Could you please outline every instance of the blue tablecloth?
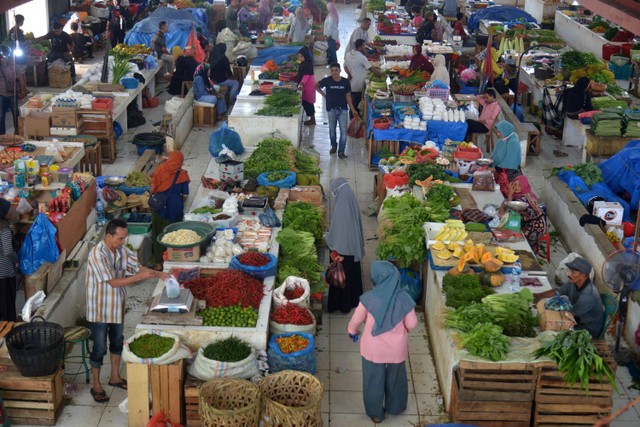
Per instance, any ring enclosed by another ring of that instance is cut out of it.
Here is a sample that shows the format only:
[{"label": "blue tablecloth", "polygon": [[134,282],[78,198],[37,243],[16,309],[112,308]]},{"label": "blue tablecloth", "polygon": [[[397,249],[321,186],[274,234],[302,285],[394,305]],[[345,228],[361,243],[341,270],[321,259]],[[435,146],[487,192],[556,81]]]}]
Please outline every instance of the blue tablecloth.
[{"label": "blue tablecloth", "polygon": [[429,136],[429,140],[436,142],[436,143],[441,150],[446,139],[450,139],[454,141],[464,141],[464,139],[468,126],[466,122],[455,122],[433,121],[427,121],[427,129]]}]

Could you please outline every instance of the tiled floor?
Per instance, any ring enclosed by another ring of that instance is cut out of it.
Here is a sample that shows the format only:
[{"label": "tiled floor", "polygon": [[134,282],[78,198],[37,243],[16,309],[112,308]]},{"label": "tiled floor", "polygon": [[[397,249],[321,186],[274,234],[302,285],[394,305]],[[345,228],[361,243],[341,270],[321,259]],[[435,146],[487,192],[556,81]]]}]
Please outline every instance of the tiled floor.
[{"label": "tiled floor", "polygon": [[[322,409],[325,426],[336,427],[342,426],[357,427],[374,425],[364,413],[362,397],[362,374],[358,347],[344,334],[349,315],[325,313],[317,338],[318,376],[325,386]],[[417,426],[448,421],[448,416],[444,410],[423,316],[419,314],[419,326],[412,332],[409,341],[409,357],[407,361],[410,394],[408,408],[402,416],[388,416],[383,424],[391,426]],[[367,167],[367,152],[364,140],[349,139],[346,152],[349,158],[342,160],[329,153],[328,124],[320,96],[316,104],[318,126],[304,128],[302,147],[320,153],[320,166],[324,172],[321,180],[325,189],[329,187],[330,179],[340,176],[347,179],[358,198],[362,211],[372,202],[373,174]],[[89,393],[90,386],[84,383],[84,374],[76,374],[82,365],[68,363],[65,378],[65,403],[56,425],[66,427],[123,426],[127,424],[127,417],[117,407],[127,394],[122,390],[105,387],[111,398],[109,404],[95,404]],[[551,167],[580,162],[580,149],[563,146],[543,134],[543,151],[539,157],[528,157],[526,171],[539,195],[541,185]],[[207,149],[211,128],[194,129],[182,149],[185,154],[185,165],[192,179],[190,189],[193,196],[209,160]],[[125,332],[125,336],[130,336],[141,319],[154,284],[145,283],[129,288]],[[118,142],[118,157],[115,163],[104,167],[104,175],[126,174],[137,157],[134,146],[130,142],[134,134],[148,129],[149,125],[124,135]],[[362,215],[366,242],[366,255],[363,261],[364,286],[370,288],[370,265],[375,258],[377,218]],[[617,377],[621,393],[614,401],[614,410],[620,407],[640,394],[630,388],[631,378],[626,368],[618,368]],[[344,46],[356,24],[354,17],[355,6],[336,3],[340,14],[340,35]],[[632,408],[611,425],[615,427],[640,426],[640,412]],[[555,243],[552,255],[552,264],[546,267],[551,272],[566,253],[561,244]],[[160,120],[162,114],[161,107],[144,111],[150,122]],[[552,155],[553,149],[560,149],[568,153],[569,157],[559,158]],[[329,73],[325,66],[317,66],[316,77],[320,78]],[[102,377],[106,384],[109,365],[104,365]],[[164,101],[170,97],[165,92],[160,98]],[[343,52],[338,52],[338,58],[343,58]]]}]

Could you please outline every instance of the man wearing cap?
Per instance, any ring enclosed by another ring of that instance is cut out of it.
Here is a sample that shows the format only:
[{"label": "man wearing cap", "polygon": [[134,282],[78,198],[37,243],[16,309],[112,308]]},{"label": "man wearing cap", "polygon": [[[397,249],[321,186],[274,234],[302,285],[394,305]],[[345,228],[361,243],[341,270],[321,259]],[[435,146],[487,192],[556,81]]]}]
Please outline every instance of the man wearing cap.
[{"label": "man wearing cap", "polygon": [[[589,276],[592,270],[591,263],[582,257],[578,257],[566,265],[569,269],[568,277],[570,282],[561,286],[556,290],[562,295],[567,295],[573,307],[572,312],[577,323],[575,330],[586,329],[594,339],[600,335],[603,324],[603,305],[598,290],[593,282],[591,281]],[[536,302],[542,298],[550,297],[555,294],[555,290],[550,290],[545,292],[534,294]]]}]

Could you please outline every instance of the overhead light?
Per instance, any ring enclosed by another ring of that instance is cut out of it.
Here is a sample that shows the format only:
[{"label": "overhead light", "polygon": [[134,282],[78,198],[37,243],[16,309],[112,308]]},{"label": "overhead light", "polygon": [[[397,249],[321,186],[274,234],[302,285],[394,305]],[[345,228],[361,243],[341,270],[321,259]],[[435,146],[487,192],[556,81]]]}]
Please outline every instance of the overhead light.
[{"label": "overhead light", "polygon": [[19,57],[21,57],[23,54],[24,53],[20,47],[19,42],[20,41],[16,40],[16,46],[13,52],[14,52],[14,56]]},{"label": "overhead light", "polygon": [[579,5],[578,1],[574,0],[572,4],[572,6],[579,6]]}]

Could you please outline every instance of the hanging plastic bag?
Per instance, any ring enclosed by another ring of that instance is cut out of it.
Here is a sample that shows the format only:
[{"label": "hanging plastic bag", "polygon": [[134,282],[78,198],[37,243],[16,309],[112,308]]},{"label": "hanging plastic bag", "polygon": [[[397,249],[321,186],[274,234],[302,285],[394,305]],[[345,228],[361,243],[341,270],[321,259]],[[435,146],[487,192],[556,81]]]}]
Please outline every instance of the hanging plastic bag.
[{"label": "hanging plastic bag", "polygon": [[31,316],[42,304],[46,296],[44,291],[38,291],[26,301],[21,313],[22,317],[22,320],[26,322],[30,322]]},{"label": "hanging plastic bag", "polygon": [[20,200],[16,209],[17,212],[22,215],[29,213],[29,214],[34,210],[32,205],[30,204],[26,198],[20,198]]},{"label": "hanging plastic bag", "polygon": [[354,138],[365,138],[365,127],[363,122],[359,117],[354,117],[350,122],[347,131],[347,136]]},{"label": "hanging plastic bag", "polygon": [[37,217],[26,236],[19,253],[20,268],[23,274],[32,274],[45,262],[55,263],[59,257],[60,253],[55,237],[56,233],[56,228],[44,214],[40,213]]},{"label": "hanging plastic bag", "polygon": [[211,134],[209,144],[209,151],[212,157],[218,157],[225,146],[236,154],[239,155],[245,151],[241,141],[240,135],[234,130],[227,126],[226,122],[223,122],[220,128]]}]

